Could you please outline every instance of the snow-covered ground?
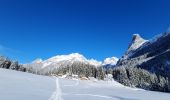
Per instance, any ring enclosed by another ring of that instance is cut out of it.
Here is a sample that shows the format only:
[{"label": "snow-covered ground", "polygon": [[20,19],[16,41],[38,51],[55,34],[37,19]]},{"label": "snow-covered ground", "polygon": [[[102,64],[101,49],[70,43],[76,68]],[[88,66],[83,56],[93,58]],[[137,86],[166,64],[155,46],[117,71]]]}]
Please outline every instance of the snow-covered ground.
[{"label": "snow-covered ground", "polygon": [[0,69],[0,100],[170,100],[170,93],[155,92],[143,90],[141,89],[137,89],[126,87],[114,81],[110,82],[102,81],[89,81],[75,80],[65,79],[53,77],[41,76],[28,73],[19,72],[10,70],[2,69]]},{"label": "snow-covered ground", "polygon": [[0,67],[0,100],[48,100],[50,95],[52,94],[55,89],[55,82],[53,78],[49,77],[36,75],[28,73],[21,72],[4,69],[1,69]]}]

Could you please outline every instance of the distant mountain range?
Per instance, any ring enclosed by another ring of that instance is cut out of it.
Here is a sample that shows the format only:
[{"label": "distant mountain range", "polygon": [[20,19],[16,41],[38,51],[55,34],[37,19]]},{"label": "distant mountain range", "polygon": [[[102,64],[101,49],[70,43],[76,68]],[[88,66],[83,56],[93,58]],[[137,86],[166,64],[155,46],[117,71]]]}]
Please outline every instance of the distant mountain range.
[{"label": "distant mountain range", "polygon": [[[58,55],[50,58],[46,60],[41,60],[43,59],[39,58],[35,60],[31,63],[28,65],[41,65],[40,69],[41,67],[41,69],[49,67],[57,68],[58,67],[62,67],[73,64],[75,62],[80,62],[86,64],[92,65],[97,67],[99,66],[106,65],[110,65],[115,66],[117,64],[118,58],[114,57],[108,58],[106,58],[103,62],[92,59],[88,59],[86,58],[82,55],[78,53],[71,53],[73,54],[63,55]],[[27,65],[29,64],[24,64]]]},{"label": "distant mountain range", "polygon": [[[58,55],[50,58],[46,60],[38,59],[29,64],[24,64],[24,66],[27,70],[29,72],[38,74],[49,75],[56,74],[56,75],[60,74],[64,75],[65,74],[76,74],[80,76],[84,76],[89,77],[89,76],[98,77],[98,75],[96,74],[102,73],[102,78],[104,77],[104,73],[102,69],[102,66],[109,65],[115,66],[118,60],[119,59],[115,57],[109,58],[107,58],[102,62],[92,59],[88,59],[86,58],[82,55],[78,53],[71,53],[73,54],[65,55]],[[98,71],[99,69],[100,71],[100,72]]]}]

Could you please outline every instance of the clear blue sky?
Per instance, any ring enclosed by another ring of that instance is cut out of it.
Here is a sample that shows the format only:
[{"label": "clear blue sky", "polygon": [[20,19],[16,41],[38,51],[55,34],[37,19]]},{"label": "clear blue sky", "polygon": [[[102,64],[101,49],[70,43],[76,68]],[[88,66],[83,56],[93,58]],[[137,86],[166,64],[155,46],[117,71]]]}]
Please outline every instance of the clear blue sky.
[{"label": "clear blue sky", "polygon": [[137,33],[141,34],[144,38],[148,39],[159,33],[164,32],[170,25],[170,0],[1,0],[0,3],[0,53],[9,57],[9,58],[16,59],[23,63],[32,61],[36,58],[41,58],[45,59],[59,54],[67,54],[71,53],[76,52],[80,53],[84,55],[88,58],[94,58],[98,60],[103,60],[104,58],[114,56],[121,57],[127,48],[132,36],[132,34]]}]

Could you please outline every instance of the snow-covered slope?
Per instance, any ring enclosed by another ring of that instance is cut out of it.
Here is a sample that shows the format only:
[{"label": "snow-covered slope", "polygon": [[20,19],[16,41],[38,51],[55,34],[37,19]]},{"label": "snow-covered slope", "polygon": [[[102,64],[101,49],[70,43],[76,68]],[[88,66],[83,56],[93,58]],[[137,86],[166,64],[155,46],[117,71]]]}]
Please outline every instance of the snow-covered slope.
[{"label": "snow-covered slope", "polygon": [[0,67],[0,100],[48,100],[50,96],[53,92],[55,89],[55,82],[53,78],[31,74],[24,72],[15,71],[6,69],[1,69]]},{"label": "snow-covered slope", "polygon": [[138,89],[126,87],[114,81],[95,81],[91,80],[87,81],[75,80],[63,79],[52,77],[43,76],[26,73],[10,70],[4,69],[0,69],[0,80],[1,78],[0,85],[0,100],[88,100],[139,100],[169,100],[170,94],[168,93],[154,92]]},{"label": "snow-covered slope", "polygon": [[157,41],[159,39],[163,37],[165,37],[170,34],[170,28],[169,28],[165,31],[167,32],[161,33],[155,36],[151,39],[150,38],[149,43],[153,43]]},{"label": "snow-covered slope", "polygon": [[32,62],[33,63],[42,63],[44,61],[40,58],[37,59]]}]

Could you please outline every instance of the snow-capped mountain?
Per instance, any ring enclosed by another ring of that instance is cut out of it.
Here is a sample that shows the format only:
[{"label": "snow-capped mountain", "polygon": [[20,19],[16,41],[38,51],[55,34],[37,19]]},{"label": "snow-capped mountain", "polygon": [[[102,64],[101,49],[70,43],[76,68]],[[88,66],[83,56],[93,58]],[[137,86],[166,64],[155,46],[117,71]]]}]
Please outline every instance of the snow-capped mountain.
[{"label": "snow-capped mountain", "polygon": [[110,58],[106,58],[103,63],[103,65],[116,65],[118,60],[120,60],[116,57],[112,57]]},{"label": "snow-capped mountain", "polygon": [[103,64],[103,68],[107,70],[112,69],[115,67],[119,59],[116,57],[112,57],[110,58],[106,58],[103,63],[102,66]]},{"label": "snow-capped mountain", "polygon": [[43,68],[51,66],[59,67],[61,66],[65,66],[69,64],[69,65],[74,63],[75,62],[81,62],[87,64],[93,65],[97,67],[97,66],[106,65],[116,65],[116,64],[118,60],[119,59],[115,57],[107,58],[103,61],[103,62],[95,60],[96,59],[88,59],[86,58],[82,55],[78,53],[71,53],[73,54],[63,55],[58,55],[50,58],[46,60],[41,60],[43,59],[39,58],[33,61],[32,64],[40,64],[42,65],[42,69]]},{"label": "snow-capped mountain", "polygon": [[99,79],[103,79],[104,77],[104,75],[102,67],[102,62],[100,62],[96,60],[92,59],[88,59],[86,58],[82,55],[78,53],[71,53],[73,54],[65,55],[58,55],[50,58],[46,60],[38,59],[29,64],[24,64],[24,66],[27,70],[27,72],[36,73],[34,74],[49,75],[74,75],[72,74],[77,75],[80,77],[86,76],[87,77],[94,77]]},{"label": "snow-capped mountain", "polygon": [[38,59],[29,64],[24,64],[24,67],[27,68],[27,71],[33,73],[37,74],[50,75],[57,74],[55,75],[63,74],[61,75],[68,74],[75,74],[80,76],[95,77],[95,78],[98,77],[102,79],[104,75],[102,68],[103,68],[105,64],[109,65],[113,65],[112,66],[116,64],[118,59],[116,57],[108,58],[104,61],[104,63],[101,62],[93,59],[88,59],[86,58],[82,55],[78,53],[71,53],[73,54],[65,55],[58,55],[50,58],[46,60]]},{"label": "snow-capped mountain", "polygon": [[82,55],[78,53],[71,53],[73,54],[65,55],[59,55],[55,56],[43,61],[42,59],[35,59],[37,60],[33,61],[33,64],[41,63],[42,64],[42,68],[48,67],[51,66],[59,67],[63,66],[67,66],[68,64],[70,65],[74,63],[75,62],[81,62],[86,64],[90,64],[96,66],[100,66],[102,63],[96,60],[92,59],[88,59],[86,58]]},{"label": "snow-capped mountain", "polygon": [[40,58],[37,59],[32,62],[33,63],[42,63],[44,61]]}]

